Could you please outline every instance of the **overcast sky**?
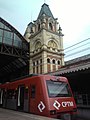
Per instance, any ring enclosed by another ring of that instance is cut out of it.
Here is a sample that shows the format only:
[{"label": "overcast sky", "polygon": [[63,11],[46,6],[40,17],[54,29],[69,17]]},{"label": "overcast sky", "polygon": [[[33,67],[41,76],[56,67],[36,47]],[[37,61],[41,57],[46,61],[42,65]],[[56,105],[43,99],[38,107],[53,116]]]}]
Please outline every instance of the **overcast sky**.
[{"label": "overcast sky", "polygon": [[48,4],[55,18],[58,18],[58,21],[62,29],[62,31],[64,35],[63,39],[64,41],[64,48],[65,48],[76,43],[81,41],[90,37],[90,0],[0,0],[0,16],[7,21],[13,26],[23,35],[28,24],[30,22],[37,19],[39,13],[42,5],[45,1],[47,5]]}]

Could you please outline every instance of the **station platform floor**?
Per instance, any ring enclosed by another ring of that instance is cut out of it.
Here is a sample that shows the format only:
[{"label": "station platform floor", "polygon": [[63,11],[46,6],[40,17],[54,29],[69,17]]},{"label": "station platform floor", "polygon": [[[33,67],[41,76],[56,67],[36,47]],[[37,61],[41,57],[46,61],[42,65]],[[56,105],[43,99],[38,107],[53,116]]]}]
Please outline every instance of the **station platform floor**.
[{"label": "station platform floor", "polygon": [[40,116],[27,113],[15,111],[6,109],[0,108],[0,120],[58,120],[56,119],[45,117]]}]

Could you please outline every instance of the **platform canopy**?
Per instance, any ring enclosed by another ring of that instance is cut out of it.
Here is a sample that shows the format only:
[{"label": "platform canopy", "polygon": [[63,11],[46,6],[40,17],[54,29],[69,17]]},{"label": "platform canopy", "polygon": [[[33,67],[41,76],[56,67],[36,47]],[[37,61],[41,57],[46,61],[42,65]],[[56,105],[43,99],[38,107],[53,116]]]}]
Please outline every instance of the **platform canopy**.
[{"label": "platform canopy", "polygon": [[25,71],[29,72],[26,69],[28,68],[28,64],[29,52],[29,44],[23,36],[11,25],[6,21],[0,17],[0,82],[2,82],[2,79],[6,79],[3,81],[6,81],[14,77],[17,77],[18,75],[27,74]]}]

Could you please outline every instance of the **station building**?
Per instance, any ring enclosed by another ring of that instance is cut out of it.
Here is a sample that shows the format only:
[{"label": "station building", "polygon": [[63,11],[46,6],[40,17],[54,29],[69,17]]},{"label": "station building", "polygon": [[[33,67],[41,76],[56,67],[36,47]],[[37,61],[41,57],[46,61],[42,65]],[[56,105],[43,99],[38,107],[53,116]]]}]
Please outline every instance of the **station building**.
[{"label": "station building", "polygon": [[40,12],[37,18],[38,19],[28,24],[24,35],[26,39],[30,44],[30,56],[29,69],[29,73],[38,73],[43,74],[55,71],[61,68],[64,64],[64,56],[63,41],[63,37],[62,30],[57,20],[59,19],[55,18],[54,17],[49,7],[46,3],[44,3],[41,8]]},{"label": "station building", "polygon": [[63,37],[62,30],[58,22],[58,19],[54,17],[49,7],[50,6],[45,3],[41,6],[41,9],[37,18],[38,19],[34,21],[29,23],[26,28],[24,36],[21,35],[15,28],[2,18],[0,16],[0,77],[3,82],[8,81],[11,79],[16,78],[21,76],[30,74],[34,73],[41,74],[45,74],[59,70],[63,65],[64,67],[64,56],[63,41]]}]

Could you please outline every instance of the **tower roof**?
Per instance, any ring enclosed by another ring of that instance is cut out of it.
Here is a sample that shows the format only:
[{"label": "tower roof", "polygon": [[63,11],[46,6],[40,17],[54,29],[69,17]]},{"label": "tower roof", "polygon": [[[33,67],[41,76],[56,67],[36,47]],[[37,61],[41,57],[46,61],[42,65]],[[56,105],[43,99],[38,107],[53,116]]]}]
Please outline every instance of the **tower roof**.
[{"label": "tower roof", "polygon": [[54,18],[52,13],[49,7],[45,2],[42,6],[42,7],[38,16],[38,19],[41,18],[42,15],[44,14],[50,17]]}]

